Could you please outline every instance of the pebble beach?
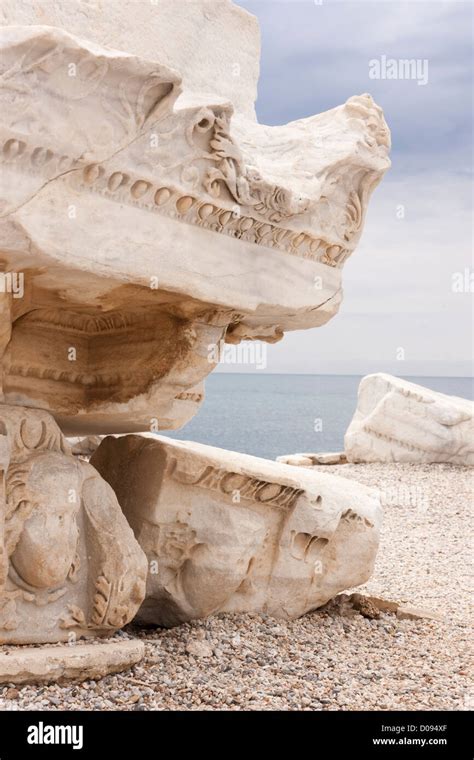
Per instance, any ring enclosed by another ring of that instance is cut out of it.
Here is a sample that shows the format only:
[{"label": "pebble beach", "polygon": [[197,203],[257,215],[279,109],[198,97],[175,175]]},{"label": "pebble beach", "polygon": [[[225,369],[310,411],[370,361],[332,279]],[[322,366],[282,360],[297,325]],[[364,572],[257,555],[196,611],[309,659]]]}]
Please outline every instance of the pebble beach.
[{"label": "pebble beach", "polygon": [[350,591],[408,604],[420,609],[420,618],[404,620],[387,611],[372,619],[360,614],[347,615],[336,604],[310,613],[290,623],[260,615],[220,615],[170,629],[139,629],[132,625],[113,637],[140,638],[146,643],[146,658],[127,673],[106,676],[98,681],[44,685],[0,686],[0,710],[395,710],[468,710],[474,707],[474,691],[470,677],[472,662],[469,637],[472,620],[469,589],[470,568],[468,539],[473,498],[474,472],[470,469],[450,465],[348,464],[315,468],[381,489],[385,516],[374,574],[368,583]]}]

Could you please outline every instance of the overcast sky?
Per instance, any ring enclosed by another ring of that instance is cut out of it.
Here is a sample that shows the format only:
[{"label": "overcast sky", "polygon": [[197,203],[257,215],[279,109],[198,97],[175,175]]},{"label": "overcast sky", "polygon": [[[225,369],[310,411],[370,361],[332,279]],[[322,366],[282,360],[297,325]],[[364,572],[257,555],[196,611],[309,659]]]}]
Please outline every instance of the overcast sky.
[{"label": "overcast sky", "polygon": [[[323,0],[322,4],[309,0],[237,0],[239,4],[257,16],[261,25],[262,53],[257,114],[261,123],[276,125],[333,108],[355,94],[370,92],[383,111],[392,133],[392,166],[372,197],[362,241],[345,266],[343,275],[344,299],[339,314],[322,328],[287,333],[281,343],[268,347],[267,372],[356,373],[387,371],[400,375],[470,375],[472,371],[472,293],[452,291],[454,273],[472,272],[472,67],[472,24],[473,6],[472,2],[412,0],[405,2]],[[384,55],[388,58],[428,60],[428,82],[423,86],[412,80],[370,80],[369,61]],[[404,363],[396,358],[400,348],[404,350]],[[396,214],[401,204],[404,208],[404,219]]]}]

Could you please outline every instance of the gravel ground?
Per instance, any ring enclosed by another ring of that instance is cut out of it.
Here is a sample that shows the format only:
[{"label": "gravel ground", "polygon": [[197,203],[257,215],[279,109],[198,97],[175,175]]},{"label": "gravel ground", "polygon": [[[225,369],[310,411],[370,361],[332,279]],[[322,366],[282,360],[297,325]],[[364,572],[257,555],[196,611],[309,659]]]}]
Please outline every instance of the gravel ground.
[{"label": "gravel ground", "polygon": [[359,615],[347,618],[336,611],[316,611],[290,623],[255,615],[222,615],[169,630],[141,630],[130,626],[117,636],[138,636],[146,641],[147,658],[127,673],[81,684],[0,688],[0,709],[183,710],[335,710],[382,709],[465,710],[474,708],[474,692],[469,677],[468,551],[467,538],[471,532],[469,516],[473,492],[473,471],[448,465],[327,465],[318,469],[379,487],[383,491],[385,517],[377,564],[371,581],[356,591],[398,601],[403,601],[442,614],[443,620],[400,620],[393,614],[384,613],[375,621]]}]

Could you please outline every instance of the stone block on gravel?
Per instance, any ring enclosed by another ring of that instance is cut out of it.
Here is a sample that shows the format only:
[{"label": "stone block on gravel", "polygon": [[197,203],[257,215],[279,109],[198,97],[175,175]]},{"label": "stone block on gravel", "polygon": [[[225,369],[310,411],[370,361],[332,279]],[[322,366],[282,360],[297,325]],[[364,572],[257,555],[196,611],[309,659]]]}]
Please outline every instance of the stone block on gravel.
[{"label": "stone block on gravel", "polygon": [[470,400],[436,392],[424,387],[384,373],[376,373],[363,378],[359,384],[357,408],[345,435],[344,444],[348,462],[450,463],[463,466],[474,466],[474,403]]},{"label": "stone block on gravel", "polygon": [[365,582],[371,575],[377,551],[381,511],[378,491],[314,469],[297,468],[247,455],[186,441],[130,435],[104,438],[90,462],[114,490],[125,515],[149,561],[146,598],[136,617],[137,622],[169,626],[221,612],[257,612],[291,620],[324,604],[337,593]]},{"label": "stone block on gravel", "polygon": [[0,652],[0,683],[6,684],[47,683],[69,680],[83,681],[91,679],[98,679],[112,673],[117,673],[128,669],[142,660],[145,652],[145,644],[138,640],[120,640],[114,641],[99,642],[92,644],[81,644],[53,646],[19,647],[5,649]]}]

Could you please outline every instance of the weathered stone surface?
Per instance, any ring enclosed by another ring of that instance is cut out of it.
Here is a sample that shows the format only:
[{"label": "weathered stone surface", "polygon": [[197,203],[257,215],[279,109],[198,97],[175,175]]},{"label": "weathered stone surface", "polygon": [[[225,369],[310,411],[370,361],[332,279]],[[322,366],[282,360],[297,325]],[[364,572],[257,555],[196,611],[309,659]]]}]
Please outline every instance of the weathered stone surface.
[{"label": "weathered stone surface", "polygon": [[86,437],[72,437],[67,439],[71,449],[71,453],[76,456],[80,456],[88,459],[94,452],[100,444],[102,437],[100,436],[88,436]]},{"label": "weathered stone surface", "polygon": [[[331,111],[275,128],[257,124],[253,111],[259,56],[257,21],[228,2],[154,3],[92,6],[70,0],[65,5],[48,0],[21,5],[5,0],[0,31],[0,272],[11,278],[23,275],[22,289],[0,288],[1,399],[8,403],[50,410],[66,434],[98,434],[177,428],[194,415],[203,397],[203,380],[215,365],[209,351],[222,341],[279,340],[285,331],[323,325],[337,312],[341,298],[341,269],[359,240],[370,195],[388,167],[389,133],[380,109],[368,95],[356,96]],[[239,77],[231,71],[234,63],[240,67]]]},{"label": "weathered stone surface", "polygon": [[114,0],[103,0],[99,3],[86,3],[82,0],[31,0],[27,3],[19,3],[15,0],[2,0],[0,7],[0,25],[45,25],[62,29],[106,47],[112,47],[149,60],[160,60],[163,64],[180,72],[187,91],[195,93],[209,92],[231,101],[236,111],[255,120],[254,103],[256,99],[259,70],[260,35],[257,18],[229,0],[153,0],[133,3],[133,9],[126,3],[118,3]]},{"label": "weathered stone surface", "polygon": [[112,487],[139,543],[147,554],[149,565],[146,599],[137,616],[138,621],[168,626],[217,612],[258,611],[285,618],[296,617],[325,603],[339,591],[365,582],[371,574],[378,544],[381,510],[378,495],[375,491],[338,477],[322,474],[189,442],[176,441],[160,437],[125,436],[105,438],[90,461]]},{"label": "weathered stone surface", "polygon": [[94,635],[106,635],[130,621],[144,598],[147,567],[146,559],[120,509],[114,492],[91,465],[72,456],[67,443],[50,414],[43,411],[0,405],[0,643],[22,644],[56,642]]},{"label": "weathered stone surface", "polygon": [[445,462],[460,465],[474,465],[474,403],[468,400],[435,392],[426,388],[390,375],[381,373],[367,376],[362,379],[359,387],[357,408],[345,436],[345,451],[349,462],[383,462],[426,463]]},{"label": "weathered stone surface", "polygon": [[102,678],[109,674],[120,672],[129,668],[141,661],[145,652],[144,643],[138,640],[119,639],[91,644],[82,643],[72,646],[17,647],[0,651],[0,683],[48,683],[69,680],[81,681]]}]

